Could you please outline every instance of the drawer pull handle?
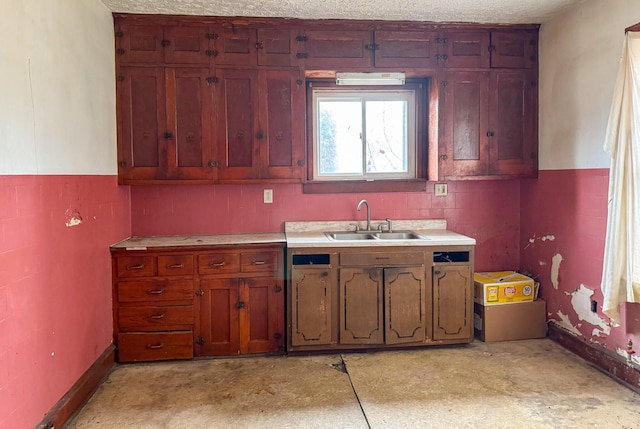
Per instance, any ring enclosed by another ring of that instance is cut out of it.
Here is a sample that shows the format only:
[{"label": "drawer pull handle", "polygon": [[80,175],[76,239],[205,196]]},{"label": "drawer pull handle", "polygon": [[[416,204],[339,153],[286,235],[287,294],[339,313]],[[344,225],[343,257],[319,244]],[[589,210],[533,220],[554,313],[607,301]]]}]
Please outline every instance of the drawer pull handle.
[{"label": "drawer pull handle", "polygon": [[267,263],[264,261],[253,261],[252,264],[255,265],[263,265]]},{"label": "drawer pull handle", "polygon": [[138,265],[131,265],[127,266],[127,270],[139,270],[144,268],[144,264],[140,264]]},{"label": "drawer pull handle", "polygon": [[169,269],[179,269],[184,267],[184,264],[180,263],[178,264],[168,264],[166,267]]},{"label": "drawer pull handle", "polygon": [[147,293],[151,295],[156,295],[164,293],[166,291],[163,289],[151,289],[147,290]]},{"label": "drawer pull handle", "polygon": [[223,262],[217,262],[219,263],[211,262],[210,261],[209,266],[212,267],[223,267],[225,264],[224,260]]},{"label": "drawer pull handle", "polygon": [[376,260],[388,260],[391,258],[387,257],[376,257]]},{"label": "drawer pull handle", "polygon": [[163,312],[162,314],[154,315],[150,315],[149,318],[152,319],[162,319],[166,316],[165,315]]},{"label": "drawer pull handle", "polygon": [[163,342],[158,344],[148,344],[145,346],[149,349],[162,349],[164,346]]}]

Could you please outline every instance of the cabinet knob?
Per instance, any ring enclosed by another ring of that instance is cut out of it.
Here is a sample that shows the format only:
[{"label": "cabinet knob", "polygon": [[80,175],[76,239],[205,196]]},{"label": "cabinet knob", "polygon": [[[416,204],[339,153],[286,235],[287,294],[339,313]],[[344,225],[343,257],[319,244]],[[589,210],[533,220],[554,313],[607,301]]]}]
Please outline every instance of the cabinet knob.
[{"label": "cabinet knob", "polygon": [[205,53],[208,56],[212,57],[216,57],[218,55],[218,51],[216,50],[206,50]]},{"label": "cabinet knob", "polygon": [[494,132],[492,131],[488,131],[486,135],[488,136],[486,137],[492,137],[494,136]]},{"label": "cabinet knob", "polygon": [[440,158],[442,161],[446,161],[448,159],[447,155],[441,155]]},{"label": "cabinet knob", "polygon": [[171,132],[165,132],[163,135],[164,138],[167,139],[172,139],[173,136]]},{"label": "cabinet knob", "polygon": [[256,138],[259,140],[265,139],[264,138],[264,134],[263,132],[259,132],[256,134]]},{"label": "cabinet knob", "polygon": [[202,296],[204,295],[204,291],[201,289],[199,289],[194,293],[198,296]]},{"label": "cabinet knob", "polygon": [[238,309],[242,309],[245,308],[245,303],[243,301],[239,301],[236,305],[237,310]]}]

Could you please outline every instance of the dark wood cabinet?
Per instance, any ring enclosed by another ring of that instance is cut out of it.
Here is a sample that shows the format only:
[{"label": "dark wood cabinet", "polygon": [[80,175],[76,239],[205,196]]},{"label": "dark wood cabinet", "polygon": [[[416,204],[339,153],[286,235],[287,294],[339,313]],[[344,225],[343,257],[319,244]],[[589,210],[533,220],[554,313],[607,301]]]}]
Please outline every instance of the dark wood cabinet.
[{"label": "dark wood cabinet", "polygon": [[371,67],[373,63],[372,31],[366,30],[307,30],[298,32],[295,38],[295,55],[305,69],[337,70],[335,69],[350,68]]},{"label": "dark wood cabinet", "polygon": [[291,346],[312,346],[333,344],[333,332],[332,325],[334,317],[333,308],[333,301],[337,291],[337,281],[336,270],[329,267],[308,267],[300,268],[294,266],[291,271],[290,290],[290,324],[289,329]]},{"label": "dark wood cabinet", "polygon": [[198,256],[200,279],[197,293],[200,311],[200,322],[196,329],[197,339],[196,356],[218,356],[257,353],[272,353],[284,349],[284,298],[281,262],[282,246],[271,247],[246,249],[230,251],[224,250],[203,254]]},{"label": "dark wood cabinet", "polygon": [[118,78],[119,138],[119,176],[121,183],[149,180],[167,180],[171,179],[210,180],[213,176],[211,147],[209,143],[213,129],[211,121],[213,97],[213,88],[211,84],[209,70],[205,68],[122,67]]},{"label": "dark wood cabinet", "polygon": [[433,340],[460,339],[473,339],[473,301],[470,266],[466,265],[446,264],[436,264],[433,268]]},{"label": "dark wood cabinet", "polygon": [[537,90],[535,72],[526,70],[495,70],[487,72],[479,71],[445,73],[440,90],[441,121],[439,149],[439,179],[447,179],[483,177],[535,177],[537,170]]},{"label": "dark wood cabinet", "polygon": [[485,69],[490,67],[490,33],[487,31],[476,31],[462,30],[460,31],[446,31],[438,40],[441,52],[442,63],[445,69],[453,69],[476,68]]},{"label": "dark wood cabinet", "polygon": [[384,315],[383,278],[382,269],[340,268],[340,329],[339,336],[341,344],[384,344]]},{"label": "dark wood cabinet", "polygon": [[538,65],[537,38],[537,31],[528,31],[507,30],[503,31],[491,31],[491,68],[497,68],[536,69]]},{"label": "dark wood cabinet", "polygon": [[257,60],[259,66],[264,66],[287,67],[295,64],[294,58],[295,58],[292,48],[292,44],[291,29],[286,26],[283,28],[257,28]]},{"label": "dark wood cabinet", "polygon": [[537,130],[537,81],[535,72],[524,70],[522,71],[495,71],[490,74],[489,95],[489,174],[494,176],[517,177],[535,177],[537,173],[538,161]]},{"label": "dark wood cabinet", "polygon": [[390,68],[405,67],[431,69],[435,69],[438,64],[437,40],[438,32],[425,30],[417,31],[403,30],[405,31],[385,31],[379,30],[375,32],[375,58],[374,62],[376,67],[386,67]]},{"label": "dark wood cabinet", "polygon": [[426,305],[426,290],[425,271],[423,267],[403,267],[401,268],[390,268],[384,269],[385,319],[385,343],[390,344],[400,344],[418,342],[424,342],[427,328]]}]

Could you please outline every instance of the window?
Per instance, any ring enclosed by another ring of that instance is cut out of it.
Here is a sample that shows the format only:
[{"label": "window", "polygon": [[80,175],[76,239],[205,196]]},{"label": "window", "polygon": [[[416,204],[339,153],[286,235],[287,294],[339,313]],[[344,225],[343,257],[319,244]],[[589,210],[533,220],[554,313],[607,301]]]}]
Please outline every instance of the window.
[{"label": "window", "polygon": [[342,87],[332,84],[311,82],[308,95],[309,105],[309,153],[313,155],[310,161],[309,180],[313,182],[323,182],[416,180],[425,176],[421,174],[420,149],[421,134],[419,117],[424,84],[411,84],[400,87]]}]

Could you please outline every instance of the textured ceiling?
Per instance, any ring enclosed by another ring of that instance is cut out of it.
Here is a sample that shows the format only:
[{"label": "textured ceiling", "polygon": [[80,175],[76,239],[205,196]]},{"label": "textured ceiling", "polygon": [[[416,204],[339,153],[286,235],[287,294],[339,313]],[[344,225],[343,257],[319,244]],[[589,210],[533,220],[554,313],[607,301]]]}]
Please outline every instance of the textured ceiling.
[{"label": "textured ceiling", "polygon": [[101,0],[113,12],[153,14],[164,14],[224,16],[282,17],[312,19],[352,19],[401,20],[445,22],[510,23],[543,23],[561,11],[586,0],[400,0],[209,0]]}]

